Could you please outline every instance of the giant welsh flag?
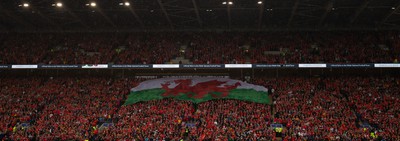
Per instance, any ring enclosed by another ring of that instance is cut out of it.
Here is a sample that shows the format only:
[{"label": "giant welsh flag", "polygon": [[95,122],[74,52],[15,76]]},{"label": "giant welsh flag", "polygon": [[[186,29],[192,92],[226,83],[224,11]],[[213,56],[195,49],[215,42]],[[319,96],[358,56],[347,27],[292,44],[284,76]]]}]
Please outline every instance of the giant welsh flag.
[{"label": "giant welsh flag", "polygon": [[165,78],[149,80],[145,81],[141,83],[136,87],[131,90],[131,93],[125,103],[127,105],[143,101],[156,100],[166,98],[174,98],[180,100],[188,100],[197,103],[204,102],[209,100],[218,99],[234,99],[247,101],[259,103],[269,104],[270,100],[267,93],[267,89],[265,87],[251,84],[242,81],[225,78],[207,77],[197,77],[193,78]]}]

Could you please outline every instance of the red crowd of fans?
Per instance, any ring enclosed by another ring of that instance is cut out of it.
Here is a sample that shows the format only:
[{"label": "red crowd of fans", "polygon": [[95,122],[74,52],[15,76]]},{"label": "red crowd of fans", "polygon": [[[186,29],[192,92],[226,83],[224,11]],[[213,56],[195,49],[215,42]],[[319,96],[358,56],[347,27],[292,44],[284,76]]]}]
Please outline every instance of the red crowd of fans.
[{"label": "red crowd of fans", "polygon": [[[133,84],[129,81],[125,79],[86,78],[77,79],[73,78],[51,78],[47,80],[36,78],[34,79],[2,79],[1,83],[2,85],[1,97],[8,100],[1,101],[1,106],[0,110],[1,116],[1,133],[7,133],[7,138],[14,140],[25,140],[29,138],[43,140],[82,140],[90,138],[96,130],[90,128],[97,125],[100,118],[106,119],[111,117],[117,110],[126,95]],[[28,128],[24,128],[23,124],[29,124]]]},{"label": "red crowd of fans", "polygon": [[245,43],[245,39],[243,39],[244,35],[232,35],[224,33],[216,34],[212,34],[204,33],[199,35],[191,35],[193,36],[188,44],[187,52],[185,52],[185,57],[190,59],[195,64],[231,64],[244,63],[246,62],[245,55],[245,48],[243,47]]},{"label": "red crowd of fans", "polygon": [[[379,33],[351,33],[345,32],[343,33],[298,33],[278,35],[271,35],[255,37],[254,41],[257,45],[254,49],[250,50],[251,58],[251,63],[381,63],[383,62],[388,63],[397,62],[399,58],[399,54],[400,49],[398,43],[400,38],[398,35],[389,33],[385,34]],[[275,55],[264,55],[265,51],[279,51],[279,54]]]},{"label": "red crowd of fans", "polygon": [[210,140],[245,140],[260,140],[258,139],[271,140],[274,136],[274,132],[269,128],[271,123],[270,112],[271,114],[270,107],[264,104],[260,104],[247,102],[236,100],[216,100],[199,104],[197,113],[199,121],[196,125],[196,130],[191,131],[193,139]]},{"label": "red crowd of fans", "polygon": [[76,34],[67,34],[62,36],[57,35],[50,41],[53,45],[48,47],[45,51],[46,55],[43,59],[42,63],[47,64],[107,64],[108,62],[112,62],[114,57],[116,57],[117,53],[115,50],[122,44],[121,37],[121,35],[111,34],[82,34],[84,35]]},{"label": "red crowd of fans", "polygon": [[170,36],[169,34],[157,34],[153,34],[135,35],[129,35],[125,40],[125,46],[119,50],[118,56],[114,59],[116,64],[163,64],[167,62],[176,57],[179,53],[181,43],[178,41],[183,41],[184,38],[178,35],[174,36]]},{"label": "red crowd of fans", "polygon": [[0,52],[0,63],[3,64],[36,64],[43,63],[43,59],[45,56],[48,50],[47,50],[51,41],[52,36],[46,35],[36,35],[24,34],[22,35],[2,35],[4,36],[2,40]]},{"label": "red crowd of fans", "polygon": [[[41,140],[152,140],[273,140],[277,137],[274,130],[270,128],[271,124],[281,124],[285,127],[282,133],[283,140],[333,140],[374,139],[370,135],[371,131],[380,137],[390,140],[396,140],[400,139],[399,119],[400,115],[400,98],[398,94],[399,78],[378,77],[321,78],[282,78],[269,80],[262,78],[256,79],[252,82],[266,86],[269,90],[273,99],[273,105],[260,104],[236,100],[214,100],[197,104],[187,101],[169,99],[141,102],[130,105],[122,105],[125,98],[131,88],[138,84],[139,80],[117,78],[119,79],[85,77],[79,78],[33,78],[2,78],[0,82],[1,89],[0,94],[0,134],[2,139],[21,140],[35,139]],[[361,128],[361,124],[370,124],[371,128]],[[104,123],[110,123],[106,127]]]},{"label": "red crowd of fans", "polygon": [[37,134],[39,135],[41,140],[53,140],[58,138],[63,140],[70,139],[74,139],[83,140],[89,138],[92,130],[94,133],[96,129],[88,129],[93,126],[96,126],[99,118],[103,118],[105,119],[110,118],[116,112],[118,107],[121,103],[123,98],[129,91],[129,85],[128,88],[125,80],[110,80],[98,78],[91,78],[89,79],[80,79],[66,80],[60,92],[51,104],[47,105],[44,109],[35,126]]},{"label": "red crowd of fans", "polygon": [[361,116],[365,118],[365,122],[372,124],[372,126],[377,126],[382,130],[381,135],[387,138],[396,139],[400,139],[400,103],[399,88],[400,82],[398,79],[390,78],[381,79],[373,78],[353,78],[346,82],[342,82],[345,90],[349,92],[349,99],[351,103],[356,107],[357,112],[361,114]]},{"label": "red crowd of fans", "polygon": [[194,109],[191,103],[187,101],[179,101],[171,99],[163,99],[165,100],[160,100],[137,103],[132,105],[122,106],[115,118],[119,119],[115,126],[100,132],[100,138],[107,140],[113,140],[117,139],[122,140],[130,140],[134,139],[139,140],[147,140],[151,139],[156,140],[176,140],[181,139],[185,130],[184,123],[189,121],[189,119],[193,118],[193,111]]},{"label": "red crowd of fans", "polygon": [[393,33],[355,32],[357,33],[341,32],[322,33],[314,32],[260,33],[207,33],[173,33],[160,33],[77,33],[13,34],[2,34],[0,39],[2,42],[0,52],[0,64],[106,64],[110,63],[119,64],[159,64],[170,63],[172,59],[179,57],[183,57],[196,64],[216,64],[239,63],[318,63],[322,62],[329,63],[387,63],[398,62],[400,50],[399,46],[400,42],[400,35]]},{"label": "red crowd of fans", "polygon": [[340,92],[336,85],[339,80],[330,80],[304,79],[299,78],[295,79],[284,79],[278,80],[278,88],[276,92],[276,99],[274,104],[276,108],[275,122],[284,123],[288,129],[286,133],[288,138],[294,138],[297,140],[309,139],[319,140],[324,139],[331,140],[357,138],[359,137],[354,137],[353,132],[357,131],[355,119],[356,119],[355,113],[352,112],[346,101],[344,96]]},{"label": "red crowd of fans", "polygon": [[[255,80],[254,83],[266,86],[274,89],[274,107],[275,113],[274,122],[284,124],[288,129],[283,131],[286,135],[286,139],[293,139],[297,140],[310,139],[318,140],[325,139],[330,140],[371,139],[371,132],[385,139],[394,140],[400,139],[399,132],[399,121],[400,111],[399,102],[400,98],[398,94],[399,79],[395,78],[355,77],[342,77],[338,78],[283,78],[267,80],[259,79]],[[361,128],[365,124],[373,126],[367,129]]]}]

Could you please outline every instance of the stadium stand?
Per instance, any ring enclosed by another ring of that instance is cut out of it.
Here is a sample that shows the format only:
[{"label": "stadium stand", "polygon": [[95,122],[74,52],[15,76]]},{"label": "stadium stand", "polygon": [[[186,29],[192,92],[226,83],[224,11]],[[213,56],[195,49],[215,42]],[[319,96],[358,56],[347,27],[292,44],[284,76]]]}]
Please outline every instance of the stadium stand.
[{"label": "stadium stand", "polygon": [[159,141],[324,141],[329,140],[342,141],[400,141],[400,0],[1,0],[0,5],[0,141]]},{"label": "stadium stand", "polygon": [[398,46],[399,38],[395,33],[385,32],[381,33],[367,32],[352,33],[346,32],[328,32],[320,33],[318,32],[300,33],[236,33],[170,33],[142,33],[130,34],[116,33],[108,34],[104,33],[100,34],[83,33],[45,34],[19,34],[3,35],[4,41],[0,53],[0,64],[7,64],[117,64],[153,64],[176,63],[213,64],[274,63],[280,64],[293,63],[390,63],[397,62],[400,50]]},{"label": "stadium stand", "polygon": [[[214,100],[197,104],[186,101],[167,99],[143,102],[130,105],[123,105],[130,88],[137,85],[145,79],[131,79],[123,78],[119,79],[84,77],[75,78],[57,77],[45,78],[32,77],[28,78],[1,78],[1,132],[3,140],[130,140],[242,140],[275,140],[280,138],[284,140],[333,140],[374,139],[378,137],[388,140],[399,140],[398,118],[399,114],[398,78],[382,77],[347,77],[309,78],[303,77],[271,79],[259,78],[251,82],[271,89],[270,95],[273,100],[273,105],[260,104],[236,100]],[[279,130],[271,127],[278,124],[284,127]]]}]

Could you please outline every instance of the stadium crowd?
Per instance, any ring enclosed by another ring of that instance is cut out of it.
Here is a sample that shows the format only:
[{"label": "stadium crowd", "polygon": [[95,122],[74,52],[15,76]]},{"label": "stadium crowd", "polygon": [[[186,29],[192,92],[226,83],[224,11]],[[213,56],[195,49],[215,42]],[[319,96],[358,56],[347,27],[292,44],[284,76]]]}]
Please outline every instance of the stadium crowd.
[{"label": "stadium crowd", "polygon": [[40,140],[53,140],[58,139],[65,140],[76,139],[81,140],[88,139],[94,133],[99,132],[93,127],[97,126],[100,118],[107,119],[111,119],[111,117],[117,110],[123,101],[123,97],[129,92],[129,85],[128,88],[125,80],[111,80],[99,78],[89,78],[87,79],[64,79],[63,87],[55,100],[44,108],[39,118],[35,127]]},{"label": "stadium crowd", "polygon": [[[51,78],[46,80],[37,78],[31,80],[27,79],[18,80],[16,79],[6,79],[1,81],[2,87],[1,97],[8,100],[2,101],[0,113],[2,114],[1,123],[1,133],[6,133],[6,139],[19,140],[25,140],[29,138],[40,140],[82,140],[90,138],[97,130],[90,127],[96,127],[100,119],[111,119],[112,114],[114,114],[123,101],[124,96],[129,92],[129,88],[134,84],[125,79],[83,78]],[[27,124],[27,129],[22,125]]]},{"label": "stadium crowd", "polygon": [[298,78],[296,79],[283,79],[278,81],[278,88],[276,92],[277,97],[275,102],[276,112],[275,122],[281,123],[286,125],[288,138],[296,138],[296,140],[302,140],[306,139],[311,140],[336,140],[341,139],[347,140],[361,138],[352,133],[359,130],[356,127],[356,117],[349,107],[345,98],[336,86],[338,80],[304,79]]},{"label": "stadium crowd", "polygon": [[[399,50],[397,47],[399,37],[392,34],[379,34],[357,33],[345,33],[347,34],[339,33],[318,33],[306,34],[301,34],[287,35],[267,37],[260,37],[253,39],[261,44],[251,51],[252,63],[331,63],[370,63],[389,62],[393,62],[399,57],[399,53],[393,52]],[[265,51],[279,51],[280,54],[274,55],[264,55]]]},{"label": "stadium crowd", "polygon": [[183,57],[190,60],[193,64],[217,64],[240,63],[318,63],[322,62],[329,63],[379,63],[398,62],[400,50],[400,35],[397,33],[386,32],[382,33],[366,32],[357,32],[353,33],[345,32],[332,32],[328,33],[310,32],[264,33],[207,33],[167,33],[114,33],[110,34],[106,33],[66,33],[60,34],[54,33],[32,34],[0,34],[2,42],[0,52],[0,64],[106,64],[110,63],[119,64],[156,64],[171,63],[171,60],[177,57]]},{"label": "stadium crowd", "polygon": [[356,107],[356,111],[364,118],[363,122],[369,123],[372,127],[378,128],[382,130],[381,135],[389,139],[393,139],[397,140],[400,139],[400,112],[399,79],[389,78],[380,79],[374,78],[353,78],[346,82],[342,82],[343,90],[349,93],[349,97],[350,103]]},{"label": "stadium crowd", "polygon": [[[273,105],[260,104],[236,100],[219,99],[197,104],[186,101],[167,99],[141,102],[130,105],[122,105],[130,89],[143,80],[118,78],[117,79],[85,77],[69,78],[42,78],[32,77],[30,78],[1,78],[0,103],[0,138],[4,140],[143,140],[273,140],[278,137],[275,130],[271,128],[271,124],[281,124],[285,127],[281,132],[283,140],[350,140],[383,138],[387,140],[400,140],[399,134],[400,98],[398,94],[399,78],[377,77],[304,78],[300,77],[290,78],[268,79],[261,78],[255,79],[253,83],[263,85],[270,89],[273,100]],[[361,124],[370,124],[371,128],[361,128]]]},{"label": "stadium crowd", "polygon": [[29,138],[34,138],[34,136],[32,128],[25,128],[34,123],[38,117],[37,117],[42,109],[54,99],[60,86],[56,83],[49,83],[44,80],[46,79],[36,78],[2,78],[0,82],[1,87],[0,94],[1,101],[0,102],[0,133],[3,133],[3,135],[10,135],[10,138],[17,140],[17,139],[26,140]]},{"label": "stadium crowd", "polygon": [[170,99],[166,99],[162,100],[159,100],[143,102],[131,105],[126,105],[122,106],[118,113],[115,117],[118,121],[115,126],[104,130],[100,132],[100,138],[107,140],[134,140],[178,140],[182,137],[185,132],[185,123],[193,118],[193,111],[194,109],[191,102],[185,101],[181,101]]},{"label": "stadium crowd", "polygon": [[270,140],[274,137],[274,132],[269,128],[271,123],[270,112],[271,114],[270,107],[264,104],[260,104],[235,100],[215,100],[213,101],[207,102],[199,104],[197,114],[200,120],[196,125],[197,128],[198,129],[190,133],[194,133],[193,139],[208,140]]}]

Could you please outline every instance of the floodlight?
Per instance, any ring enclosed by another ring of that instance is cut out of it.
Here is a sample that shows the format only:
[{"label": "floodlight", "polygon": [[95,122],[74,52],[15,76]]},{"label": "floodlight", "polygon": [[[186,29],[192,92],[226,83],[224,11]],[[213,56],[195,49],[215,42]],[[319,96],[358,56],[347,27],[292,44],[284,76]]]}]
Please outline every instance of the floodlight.
[{"label": "floodlight", "polygon": [[96,7],[97,4],[95,2],[91,2],[90,5],[92,7]]},{"label": "floodlight", "polygon": [[62,7],[64,5],[60,2],[57,2],[56,5],[58,7]]},{"label": "floodlight", "polygon": [[29,7],[29,4],[27,3],[23,3],[23,5],[21,6],[25,7]]}]

